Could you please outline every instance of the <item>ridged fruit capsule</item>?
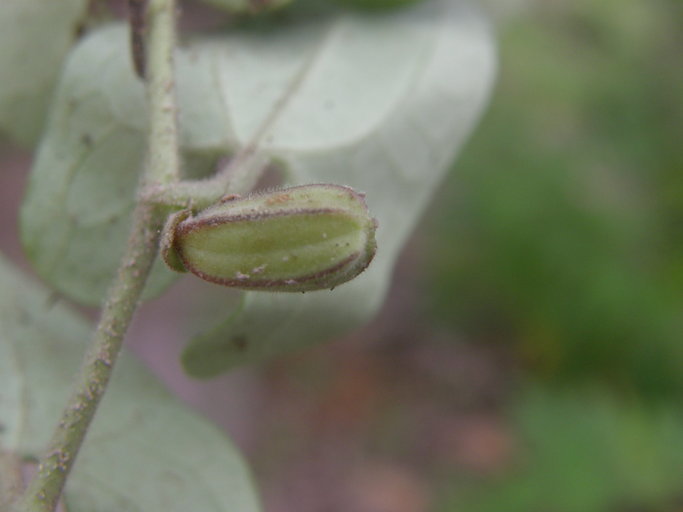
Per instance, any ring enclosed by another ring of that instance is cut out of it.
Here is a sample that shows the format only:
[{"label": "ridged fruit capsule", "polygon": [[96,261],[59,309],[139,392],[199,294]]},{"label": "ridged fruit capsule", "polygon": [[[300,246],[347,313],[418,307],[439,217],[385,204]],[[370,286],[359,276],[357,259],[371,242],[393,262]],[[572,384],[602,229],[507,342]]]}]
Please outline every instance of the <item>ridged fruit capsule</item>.
[{"label": "ridged fruit capsule", "polygon": [[355,277],[367,267],[376,252],[375,232],[377,223],[370,215],[363,195],[346,186],[323,184],[313,184],[291,187],[245,197],[227,196],[216,204],[194,215],[188,210],[176,213],[167,222],[162,239],[162,254],[169,267],[177,271],[188,271],[207,281],[231,287],[254,290],[289,292],[302,292],[333,288]]}]

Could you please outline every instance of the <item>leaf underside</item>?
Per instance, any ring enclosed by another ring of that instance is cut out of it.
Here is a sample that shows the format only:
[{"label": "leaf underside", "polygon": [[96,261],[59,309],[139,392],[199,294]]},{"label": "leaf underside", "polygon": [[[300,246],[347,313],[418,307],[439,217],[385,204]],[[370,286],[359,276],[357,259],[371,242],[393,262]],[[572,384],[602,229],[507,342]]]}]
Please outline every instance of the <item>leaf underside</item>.
[{"label": "leaf underside", "polygon": [[58,2],[47,2],[43,0],[1,0],[0,5],[0,130],[17,142],[29,147],[37,143],[44,123],[51,95],[58,79],[61,65],[77,35],[88,4],[87,0],[62,0]]},{"label": "leaf underside", "polygon": [[[185,368],[193,375],[210,376],[247,361],[254,361],[335,336],[366,322],[381,305],[399,252],[456,153],[473,128],[487,100],[495,71],[495,53],[490,27],[466,2],[455,0],[428,0],[414,6],[371,16],[333,8],[313,21],[287,18],[265,31],[256,26],[196,39],[177,52],[178,88],[183,146],[194,154],[228,154],[249,146],[280,165],[287,184],[332,183],[347,185],[366,193],[370,212],[379,220],[377,256],[368,269],[356,279],[333,290],[295,295],[248,292],[239,312],[228,311],[190,344],[184,355]],[[134,76],[127,58],[127,32],[124,26],[110,26],[93,33],[71,54],[53,107],[51,121],[39,151],[22,215],[22,231],[25,245],[40,275],[63,293],[85,303],[99,303],[122,250],[143,149],[145,123],[142,87]],[[173,279],[170,273],[159,271],[149,288],[156,292]]]},{"label": "leaf underside", "polygon": [[[185,512],[192,510],[207,512],[257,512],[259,508],[246,467],[231,443],[216,429],[189,411],[175,399],[136,361],[124,353],[66,487],[64,498],[68,512],[116,511]],[[53,299],[49,292],[30,282],[0,256],[0,422],[0,452],[13,452],[23,457],[35,458],[41,455],[68,397],[73,377],[80,363],[91,327],[73,312]]]}]

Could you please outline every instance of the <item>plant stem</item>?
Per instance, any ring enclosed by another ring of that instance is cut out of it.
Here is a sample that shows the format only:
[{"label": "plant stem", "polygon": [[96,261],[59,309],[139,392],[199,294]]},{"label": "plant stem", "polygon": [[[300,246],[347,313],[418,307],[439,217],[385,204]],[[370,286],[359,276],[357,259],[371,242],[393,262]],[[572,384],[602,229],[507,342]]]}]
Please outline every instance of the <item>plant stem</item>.
[{"label": "plant stem", "polygon": [[55,508],[67,478],[109,381],[127,329],[130,323],[148,274],[157,252],[159,227],[161,223],[160,216],[155,214],[149,206],[139,205],[134,214],[134,223],[123,260],[102,312],[100,320],[76,382],[76,386],[50,442],[48,450],[38,466],[38,471],[29,484],[24,497],[23,509],[27,512],[52,512]]},{"label": "plant stem", "polygon": [[226,194],[244,194],[252,190],[267,167],[271,160],[263,155],[248,150],[244,150],[239,153],[222,169],[215,176],[199,181],[182,181],[166,185],[153,185],[141,191],[142,197],[145,201],[167,207],[182,208],[203,209],[213,204]]},{"label": "plant stem", "polygon": [[[109,382],[126,333],[158,250],[159,234],[165,216],[158,206],[139,200],[134,212],[131,232],[114,282],[108,293],[96,331],[77,378],[74,390],[43,458],[23,497],[19,510],[23,512],[51,512],[55,509],[65,483],[101,399]],[[171,184],[179,178],[179,159],[173,75],[173,51],[175,43],[175,0],[150,0],[148,5],[147,72],[147,91],[149,107],[149,138],[147,159],[140,186]]]},{"label": "plant stem", "polygon": [[157,184],[162,185],[175,183],[180,180],[179,145],[173,62],[176,35],[175,22],[175,0],[149,0],[147,16],[148,22],[147,57],[146,61],[147,73],[147,93],[149,108],[149,143],[147,157],[147,166],[141,187]]}]

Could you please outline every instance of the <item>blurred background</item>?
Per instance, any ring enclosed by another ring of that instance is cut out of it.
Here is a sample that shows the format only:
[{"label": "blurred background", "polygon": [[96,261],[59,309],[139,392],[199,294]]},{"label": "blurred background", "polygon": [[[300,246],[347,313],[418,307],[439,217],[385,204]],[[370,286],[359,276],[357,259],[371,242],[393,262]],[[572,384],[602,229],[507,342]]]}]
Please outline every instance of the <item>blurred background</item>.
[{"label": "blurred background", "polygon": [[[176,358],[185,340],[171,319],[187,293],[213,293],[204,284],[186,280],[143,308],[133,329],[130,345],[181,398],[226,429],[251,463],[268,512],[683,512],[683,117],[683,3],[679,0],[492,0],[482,5],[496,19],[500,49],[500,78],[487,113],[402,256],[388,302],[377,320],[351,337],[205,383],[183,377]],[[17,241],[16,216],[31,155],[3,145],[0,179],[1,249],[27,270]]]}]

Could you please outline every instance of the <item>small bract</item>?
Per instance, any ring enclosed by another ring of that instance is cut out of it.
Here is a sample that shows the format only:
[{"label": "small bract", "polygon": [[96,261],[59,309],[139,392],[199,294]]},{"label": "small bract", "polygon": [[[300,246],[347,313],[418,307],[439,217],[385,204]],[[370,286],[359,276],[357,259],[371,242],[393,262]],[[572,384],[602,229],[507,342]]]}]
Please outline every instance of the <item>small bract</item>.
[{"label": "small bract", "polygon": [[253,290],[299,292],[333,288],[355,277],[367,267],[376,252],[375,230],[377,223],[370,215],[363,195],[346,186],[323,184],[312,184],[281,189],[246,197],[229,196],[193,217],[188,209],[177,213],[167,222],[162,240],[162,255],[170,268],[177,271],[189,271],[207,281],[231,287]]}]

